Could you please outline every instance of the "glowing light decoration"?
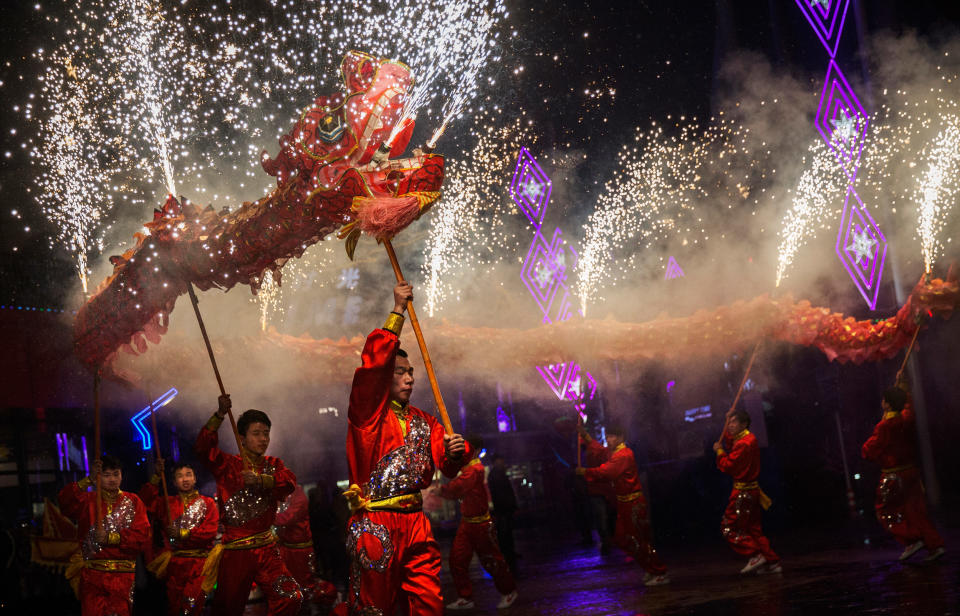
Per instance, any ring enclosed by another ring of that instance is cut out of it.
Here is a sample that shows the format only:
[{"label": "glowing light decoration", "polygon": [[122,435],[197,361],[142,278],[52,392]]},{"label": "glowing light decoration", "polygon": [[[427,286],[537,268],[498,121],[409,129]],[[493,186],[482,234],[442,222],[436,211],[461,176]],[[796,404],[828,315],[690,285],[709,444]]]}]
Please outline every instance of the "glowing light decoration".
[{"label": "glowing light decoration", "polygon": [[670,256],[668,262],[666,269],[664,280],[668,280],[675,279],[679,277],[685,277],[684,273],[673,256]]},{"label": "glowing light decoration", "polygon": [[848,191],[836,244],[836,252],[851,278],[871,310],[875,309],[877,301],[887,247],[887,241],[876,223],[863,205],[858,195],[851,186]]},{"label": "glowing light decoration", "polygon": [[549,242],[545,238],[538,230],[535,234],[521,272],[521,278],[541,309],[544,323],[559,322],[569,319],[573,313],[571,298],[567,284],[568,272],[576,267],[578,253],[563,239],[561,230],[557,228]]},{"label": "glowing light decoration", "polygon": [[588,372],[582,370],[579,364],[572,361],[563,363],[535,367],[559,400],[566,399],[579,404],[575,405],[583,407],[583,400],[593,400],[597,390],[597,383],[593,376]]},{"label": "glowing light decoration", "polygon": [[834,58],[836,54],[850,0],[796,0],[798,5],[830,56]]},{"label": "glowing light decoration", "polygon": [[512,198],[518,207],[527,217],[537,230],[540,230],[545,213],[548,205],[552,187],[551,181],[526,147],[522,147],[519,155],[510,190]]},{"label": "glowing light decoration", "polygon": [[855,179],[866,137],[869,119],[860,102],[834,60],[830,60],[815,122],[818,130],[825,141],[833,151],[851,182]]},{"label": "glowing light decoration", "polygon": [[179,393],[175,388],[171,388],[131,418],[131,422],[139,435],[142,443],[142,447],[145,452],[153,447],[151,430],[143,424],[145,421],[149,421],[151,412],[156,412],[171,401]]}]

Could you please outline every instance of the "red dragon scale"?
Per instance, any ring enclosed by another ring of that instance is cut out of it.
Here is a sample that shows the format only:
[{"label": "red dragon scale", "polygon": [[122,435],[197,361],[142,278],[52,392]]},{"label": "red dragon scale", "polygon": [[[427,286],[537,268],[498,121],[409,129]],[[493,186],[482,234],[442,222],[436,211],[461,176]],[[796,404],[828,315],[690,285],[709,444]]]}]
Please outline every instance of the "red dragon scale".
[{"label": "red dragon scale", "polygon": [[227,290],[238,284],[249,284],[255,293],[267,269],[277,275],[287,259],[301,256],[307,247],[339,230],[351,254],[361,230],[377,237],[390,237],[415,220],[439,195],[444,169],[444,157],[415,151],[411,158],[377,160],[377,149],[398,155],[406,149],[415,124],[408,119],[391,144],[383,145],[400,117],[405,93],[413,81],[408,68],[398,62],[378,59],[358,52],[349,52],[341,65],[345,93],[318,97],[280,141],[281,149],[274,159],[263,153],[261,162],[265,171],[278,179],[276,189],[256,202],[246,202],[233,212],[220,212],[171,197],[136,236],[136,246],[120,256],[110,257],[115,270],[79,310],[74,325],[74,348],[81,361],[90,366],[107,366],[121,346],[142,353],[166,331],[166,318],[190,283],[203,290],[215,287]]}]

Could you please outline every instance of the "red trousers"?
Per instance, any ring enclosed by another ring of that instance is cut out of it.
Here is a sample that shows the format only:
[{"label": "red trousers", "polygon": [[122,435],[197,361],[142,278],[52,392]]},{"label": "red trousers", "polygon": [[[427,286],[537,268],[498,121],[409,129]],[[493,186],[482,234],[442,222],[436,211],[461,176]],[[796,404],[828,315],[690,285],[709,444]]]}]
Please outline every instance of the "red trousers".
[{"label": "red trousers", "polygon": [[305,601],[332,602],[335,598],[337,593],[335,585],[316,577],[315,556],[313,547],[294,548],[285,546],[281,544],[279,548],[283,562],[301,588]]},{"label": "red trousers", "polygon": [[196,616],[201,613],[205,604],[205,593],[200,589],[203,579],[201,574],[205,559],[173,556],[168,564],[166,585],[168,602],[168,615],[173,616]]},{"label": "red trousers", "polygon": [[268,613],[272,616],[292,616],[298,613],[302,602],[302,594],[299,586],[285,566],[280,556],[277,545],[273,543],[262,547],[230,550],[224,549],[218,579],[218,584],[213,603],[212,616],[240,616],[243,612],[254,581],[268,600]]},{"label": "red trousers", "polygon": [[760,490],[756,489],[748,490],[741,490],[733,489],[721,523],[722,534],[732,549],[740,555],[751,557],[759,553],[769,562],[774,563],[779,562],[780,558],[772,549],[768,540],[763,534],[761,521],[763,508],[760,504]]},{"label": "red trousers", "polygon": [[652,545],[650,527],[647,510],[647,502],[641,493],[637,498],[627,502],[617,501],[617,516],[614,537],[615,543],[629,555],[647,572],[653,575],[661,575],[667,572],[667,568],[660,560]]},{"label": "red trousers", "polygon": [[902,544],[908,545],[922,539],[927,548],[933,550],[945,544],[928,517],[923,486],[918,468],[915,467],[892,473],[884,473],[877,488],[875,510],[879,523]]},{"label": "red trousers", "polygon": [[443,605],[439,580],[441,557],[428,520],[422,512],[365,511],[355,514],[350,520],[347,539],[347,552],[351,559],[348,603],[350,615],[383,614],[393,616],[399,603],[413,616],[443,615]]},{"label": "red trousers", "polygon": [[81,605],[81,616],[129,616],[132,607],[135,576],[133,572],[125,573],[99,571],[89,568],[83,568],[80,573],[80,579],[78,592]]},{"label": "red trousers", "polygon": [[459,597],[470,599],[472,595],[472,585],[468,576],[469,565],[475,551],[483,568],[492,576],[496,588],[503,596],[512,592],[517,588],[514,579],[496,541],[494,524],[489,520],[475,523],[461,520],[451,547],[450,558],[451,575]]}]

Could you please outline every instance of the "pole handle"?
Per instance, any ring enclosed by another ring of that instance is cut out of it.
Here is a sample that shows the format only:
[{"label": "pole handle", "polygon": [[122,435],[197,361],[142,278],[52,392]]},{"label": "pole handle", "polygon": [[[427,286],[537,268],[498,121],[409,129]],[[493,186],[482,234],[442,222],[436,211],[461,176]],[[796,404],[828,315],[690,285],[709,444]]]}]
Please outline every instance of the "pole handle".
[{"label": "pole handle", "polygon": [[761,338],[754,347],[743,376],[734,399],[725,417],[724,427],[720,437],[721,441],[727,430],[727,420],[731,411],[735,409],[741,397],[744,388],[752,369],[755,360],[763,340],[763,338]]},{"label": "pole handle", "polygon": [[[157,426],[156,411],[153,407],[152,396],[151,398],[150,409],[152,433],[153,432],[154,450],[157,460],[161,460],[161,455],[159,445],[159,439]],[[166,525],[171,523],[171,516],[169,500],[169,492],[165,472],[161,472],[160,477],[166,516]]]},{"label": "pole handle", "polygon": [[[407,311],[419,345],[432,391],[440,414],[441,421],[447,434],[454,434],[452,425],[438,385],[434,369],[412,301],[407,301]],[[404,281],[397,257],[389,239],[382,240],[398,282]]]},{"label": "pole handle", "polygon": [[[226,396],[226,391],[217,365],[213,349],[202,318],[199,308],[199,301],[193,288],[192,283],[188,283],[188,291],[195,314],[208,354],[221,394]],[[241,441],[236,422],[231,409],[228,413],[238,449],[238,452],[245,468],[250,468],[250,464],[244,452]]]},{"label": "pole handle", "polygon": [[[94,460],[98,462],[101,458],[101,402],[100,398],[101,382],[101,368],[97,366],[94,376]],[[98,472],[95,479],[96,493],[95,507],[96,525],[101,527],[102,523],[102,497],[101,474],[102,473]]]}]

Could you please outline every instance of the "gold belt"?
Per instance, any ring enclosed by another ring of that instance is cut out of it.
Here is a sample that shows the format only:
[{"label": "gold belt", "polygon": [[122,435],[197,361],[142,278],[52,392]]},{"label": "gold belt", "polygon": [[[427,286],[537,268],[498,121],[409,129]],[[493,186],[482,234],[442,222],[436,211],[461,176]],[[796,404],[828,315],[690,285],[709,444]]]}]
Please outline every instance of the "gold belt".
[{"label": "gold belt", "polygon": [[916,466],[913,464],[906,464],[899,466],[890,468],[886,468],[882,469],[882,473],[887,474],[902,472],[902,471],[914,468]]},{"label": "gold belt", "polygon": [[756,480],[752,482],[734,482],[734,489],[743,491],[748,490],[753,490],[759,488],[759,484]]},{"label": "gold belt", "polygon": [[201,549],[191,549],[187,550],[178,550],[174,551],[172,555],[175,557],[194,558],[205,558],[209,555],[209,551]]},{"label": "gold belt", "polygon": [[306,542],[292,543],[281,542],[281,545],[286,548],[293,549],[313,548],[313,541],[304,541]]},{"label": "gold belt", "polygon": [[364,508],[370,511],[385,510],[389,511],[412,512],[421,510],[423,500],[420,492],[410,494],[406,494],[377,500],[371,500],[366,503]]},{"label": "gold belt", "polygon": [[489,512],[483,514],[478,516],[465,516],[462,518],[465,522],[477,524],[489,521],[491,518]]},{"label": "gold belt", "polygon": [[228,543],[223,544],[224,550],[237,550],[252,549],[266,546],[275,542],[276,538],[272,530],[267,530],[260,533],[234,540]]},{"label": "gold belt", "polygon": [[137,561],[132,560],[110,559],[104,559],[102,560],[87,560],[84,565],[85,567],[99,571],[125,573],[134,573]]},{"label": "gold belt", "polygon": [[637,499],[642,496],[642,490],[636,491],[628,494],[622,495],[616,495],[617,500],[620,502],[630,502]]}]

